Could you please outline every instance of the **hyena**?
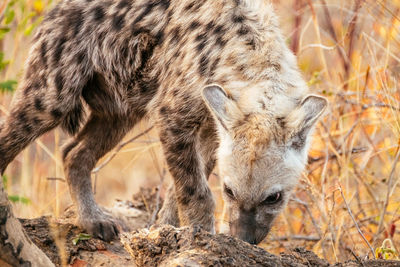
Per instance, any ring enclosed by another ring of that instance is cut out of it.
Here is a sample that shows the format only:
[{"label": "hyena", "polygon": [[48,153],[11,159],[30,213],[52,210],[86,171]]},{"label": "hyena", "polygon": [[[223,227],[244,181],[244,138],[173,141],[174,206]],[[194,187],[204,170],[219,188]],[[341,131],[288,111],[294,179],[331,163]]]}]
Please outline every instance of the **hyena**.
[{"label": "hyena", "polygon": [[1,174],[18,153],[37,137],[59,125],[73,137],[62,150],[65,172],[72,198],[78,209],[78,224],[88,232],[105,240],[111,240],[118,236],[119,228],[114,219],[104,213],[95,202],[90,177],[96,162],[116,145],[135,124],[147,116],[158,127],[160,140],[173,182],[157,222],[178,225],[200,224],[208,231],[214,232],[213,212],[215,205],[207,180],[217,162],[223,182],[225,199],[229,210],[231,234],[251,243],[258,243],[267,235],[273,220],[286,203],[306,163],[308,145],[313,126],[327,105],[325,98],[307,94],[307,86],[299,73],[294,55],[289,50],[281,33],[271,5],[265,0],[72,0],[64,0],[49,12],[35,35],[24,75],[0,134],[0,168]]}]

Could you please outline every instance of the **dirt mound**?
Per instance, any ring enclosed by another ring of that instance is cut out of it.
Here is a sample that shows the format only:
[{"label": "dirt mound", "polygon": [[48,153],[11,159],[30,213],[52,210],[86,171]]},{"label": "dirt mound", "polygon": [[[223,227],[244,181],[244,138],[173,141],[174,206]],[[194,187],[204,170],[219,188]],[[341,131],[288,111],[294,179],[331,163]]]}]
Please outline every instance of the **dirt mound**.
[{"label": "dirt mound", "polygon": [[[327,266],[331,266],[329,263],[319,258],[312,252],[300,248],[295,250],[288,254],[282,254],[278,256],[271,254],[260,248],[224,234],[212,235],[198,227],[175,228],[171,226],[166,225],[158,228],[153,226],[150,230],[143,229],[132,233],[127,233],[122,236],[122,242],[134,259],[137,266],[183,266],[187,267],[198,266],[286,266],[316,266],[320,267]],[[400,266],[400,262],[396,261],[365,261],[363,262],[350,262],[333,265],[336,266]]]},{"label": "dirt mound", "polygon": [[176,228],[166,225],[159,228],[155,228],[150,231],[140,230],[131,234],[124,234],[122,238],[122,242],[133,257],[138,266],[329,266],[329,264],[319,258],[311,252],[301,254],[300,250],[298,255],[282,255],[281,257],[270,254],[261,248],[254,246],[232,237],[224,234],[213,235],[196,226],[188,228]]},{"label": "dirt mound", "polygon": [[[85,234],[78,227],[74,225],[76,214],[74,209],[70,209],[65,212],[63,217],[58,219],[43,216],[35,219],[20,219],[23,226],[30,239],[45,253],[56,266],[64,266],[69,265],[82,267],[83,266],[135,266],[134,262],[123,246],[119,241],[108,243]],[[106,210],[126,228],[132,230],[146,227],[150,215],[145,211],[134,208],[130,201],[125,202],[117,201],[113,207]]]}]

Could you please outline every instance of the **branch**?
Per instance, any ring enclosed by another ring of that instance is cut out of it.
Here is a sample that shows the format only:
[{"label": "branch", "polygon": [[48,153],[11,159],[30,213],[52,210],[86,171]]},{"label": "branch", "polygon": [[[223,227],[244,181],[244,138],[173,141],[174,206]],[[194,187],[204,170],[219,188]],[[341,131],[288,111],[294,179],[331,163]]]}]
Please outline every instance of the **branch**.
[{"label": "branch", "polygon": [[286,241],[295,240],[306,241],[310,241],[317,242],[321,240],[321,237],[313,236],[308,236],[296,235],[292,235],[290,236],[285,236],[273,238],[269,239],[272,241]]},{"label": "branch", "polygon": [[147,226],[148,229],[156,220],[156,217],[158,213],[160,204],[160,194],[161,188],[163,184],[165,175],[166,175],[166,170],[164,167],[163,172],[160,181],[160,182],[156,189],[156,198],[154,210],[152,214],[151,218]]},{"label": "branch", "polygon": [[376,259],[374,251],[371,245],[364,235],[359,227],[358,223],[356,221],[348,204],[343,193],[343,191],[341,186],[339,183],[339,190],[346,206],[348,212],[356,227],[358,232],[368,246],[371,251],[372,254],[375,259]]},{"label": "branch", "polygon": [[93,174],[96,174],[110,162],[117,154],[123,147],[141,137],[151,131],[154,127],[155,126],[151,126],[143,132],[126,141],[119,144],[118,146],[108,158],[101,164],[92,171]]},{"label": "branch", "polygon": [[[314,157],[309,157],[308,162],[308,164],[311,164],[317,162],[321,160],[325,160],[326,158],[325,154],[324,156],[313,158]],[[349,152],[352,154],[356,154],[361,153],[367,151],[367,148],[363,147],[359,147],[361,148],[354,148]],[[339,155],[333,154],[328,155],[328,159],[334,159],[338,157],[338,155],[340,156],[346,153],[346,152],[339,151],[338,154]]]}]

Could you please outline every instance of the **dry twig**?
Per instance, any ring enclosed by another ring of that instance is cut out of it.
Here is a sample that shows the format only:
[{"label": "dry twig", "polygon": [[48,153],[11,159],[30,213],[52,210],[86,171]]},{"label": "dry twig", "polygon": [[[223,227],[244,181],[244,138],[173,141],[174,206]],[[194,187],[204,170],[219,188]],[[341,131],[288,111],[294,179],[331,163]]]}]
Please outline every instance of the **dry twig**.
[{"label": "dry twig", "polygon": [[358,232],[368,246],[374,258],[376,259],[375,255],[374,250],[369,242],[364,235],[359,227],[358,223],[357,223],[349,206],[344,195],[342,188],[342,187],[339,183],[339,190],[343,199],[348,212],[356,227]]}]

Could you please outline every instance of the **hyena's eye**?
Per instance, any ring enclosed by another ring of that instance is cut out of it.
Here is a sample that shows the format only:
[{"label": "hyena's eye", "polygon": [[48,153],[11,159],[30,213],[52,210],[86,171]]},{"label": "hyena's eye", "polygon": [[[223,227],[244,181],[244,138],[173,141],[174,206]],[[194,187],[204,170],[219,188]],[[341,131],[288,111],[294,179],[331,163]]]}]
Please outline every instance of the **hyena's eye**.
[{"label": "hyena's eye", "polygon": [[235,198],[233,191],[225,184],[224,185],[224,191],[227,196],[231,199],[234,200]]},{"label": "hyena's eye", "polygon": [[277,203],[281,201],[282,199],[282,194],[281,192],[277,192],[275,193],[274,193],[266,197],[261,203],[263,205],[272,205]]}]

